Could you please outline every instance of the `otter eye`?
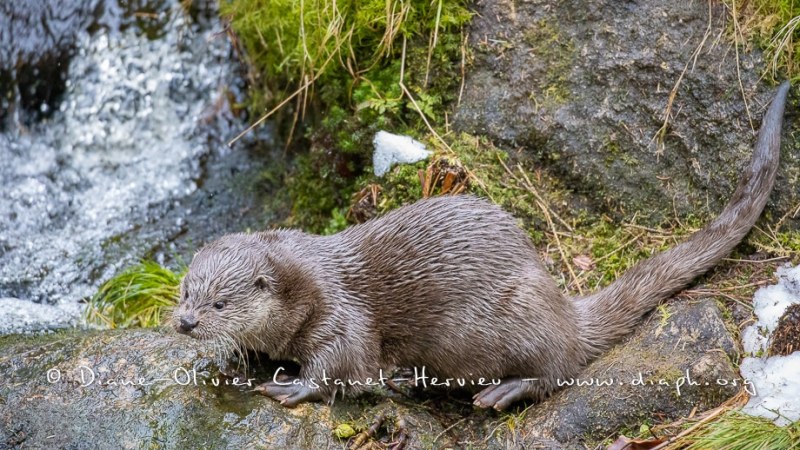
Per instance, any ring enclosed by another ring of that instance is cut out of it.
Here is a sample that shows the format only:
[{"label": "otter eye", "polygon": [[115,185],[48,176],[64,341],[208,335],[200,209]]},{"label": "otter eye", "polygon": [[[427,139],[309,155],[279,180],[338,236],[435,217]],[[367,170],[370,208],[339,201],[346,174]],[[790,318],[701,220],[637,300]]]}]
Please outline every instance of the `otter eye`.
[{"label": "otter eye", "polygon": [[215,303],[214,302],[213,307],[216,309],[220,310],[224,308],[225,304],[225,302],[221,301],[219,301]]}]

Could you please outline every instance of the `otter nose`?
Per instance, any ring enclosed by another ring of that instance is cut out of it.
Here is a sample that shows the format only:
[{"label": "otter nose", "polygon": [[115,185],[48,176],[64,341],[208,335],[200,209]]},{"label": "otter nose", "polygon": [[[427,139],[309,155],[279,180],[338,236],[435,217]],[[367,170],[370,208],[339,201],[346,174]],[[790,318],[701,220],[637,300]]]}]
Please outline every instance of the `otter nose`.
[{"label": "otter nose", "polygon": [[182,333],[187,333],[191,331],[198,325],[198,321],[193,317],[189,316],[190,317],[184,316],[180,318],[179,323],[178,331]]}]

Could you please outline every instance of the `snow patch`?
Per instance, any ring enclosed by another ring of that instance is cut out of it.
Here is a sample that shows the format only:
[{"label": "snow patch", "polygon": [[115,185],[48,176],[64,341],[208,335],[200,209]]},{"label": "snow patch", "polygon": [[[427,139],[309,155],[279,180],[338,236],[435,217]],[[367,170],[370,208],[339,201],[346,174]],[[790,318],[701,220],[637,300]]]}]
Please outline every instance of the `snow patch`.
[{"label": "snow patch", "polygon": [[754,311],[758,321],[743,331],[743,345],[745,352],[751,356],[745,357],[740,366],[742,376],[751,381],[756,388],[756,395],[752,396],[742,411],[748,414],[770,419],[779,425],[786,425],[791,422],[800,420],[800,350],[786,356],[761,357],[757,356],[766,353],[771,335],[777,327],[779,319],[789,306],[800,303],[800,267],[786,267],[778,268],[777,274],[779,278],[778,284],[759,289],[754,296]]},{"label": "snow patch", "polygon": [[375,148],[373,156],[373,162],[374,172],[376,176],[381,176],[388,172],[392,165],[396,163],[414,163],[426,159],[431,156],[432,152],[426,149],[424,145],[408,136],[396,135],[383,131],[379,131],[375,136],[373,142]]}]

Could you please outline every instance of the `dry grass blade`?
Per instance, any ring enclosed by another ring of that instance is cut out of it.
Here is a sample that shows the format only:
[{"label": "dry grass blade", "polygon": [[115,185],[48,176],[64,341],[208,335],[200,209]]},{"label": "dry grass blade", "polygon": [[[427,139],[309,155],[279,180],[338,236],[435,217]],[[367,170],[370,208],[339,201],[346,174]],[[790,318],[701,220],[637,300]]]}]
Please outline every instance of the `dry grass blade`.
[{"label": "dry grass blade", "polygon": [[749,106],[747,98],[741,78],[739,44],[744,45],[744,39],[740,25],[739,26],[738,15],[736,9],[736,2],[733,2],[733,7],[732,11],[734,27],[734,39],[735,57],[737,74],[737,78],[751,130],[755,133],[755,128],[753,124]]},{"label": "dry grass blade", "polygon": [[699,415],[700,419],[690,427],[684,430],[653,449],[654,450],[671,450],[679,448],[675,446],[676,442],[680,442],[685,437],[695,432],[706,424],[712,421],[716,418],[727,412],[740,407],[747,403],[749,397],[746,391],[742,390],[736,395],[718,407]]},{"label": "dry grass blade", "polygon": [[422,110],[419,106],[414,98],[410,92],[407,88],[404,83],[400,82],[399,85],[401,89],[410,101],[430,132],[449,152],[453,153],[452,149],[447,143],[439,134],[430,123]]},{"label": "dry grass blade", "polygon": [[427,87],[428,85],[429,76],[431,60],[434,50],[437,44],[443,1],[439,0],[438,3],[437,11],[434,28],[428,50],[425,75],[423,86]]},{"label": "dry grass blade", "polygon": [[[793,39],[795,32],[800,25],[800,16],[796,16],[784,25],[775,35],[771,42],[769,51],[772,55],[770,67],[771,69],[773,78],[777,77],[781,56],[786,52],[791,52],[794,45],[793,43]],[[791,66],[787,69],[792,73],[792,68]],[[791,65],[791,58],[789,61]]]},{"label": "dry grass blade", "polygon": [[[255,128],[260,125],[275,113],[281,109],[294,98],[303,93],[323,74],[325,68],[338,52],[332,52],[319,70],[316,71],[315,75],[304,84],[267,113],[262,116],[255,122],[227,143],[229,147]],[[340,41],[338,45],[342,45]]]}]

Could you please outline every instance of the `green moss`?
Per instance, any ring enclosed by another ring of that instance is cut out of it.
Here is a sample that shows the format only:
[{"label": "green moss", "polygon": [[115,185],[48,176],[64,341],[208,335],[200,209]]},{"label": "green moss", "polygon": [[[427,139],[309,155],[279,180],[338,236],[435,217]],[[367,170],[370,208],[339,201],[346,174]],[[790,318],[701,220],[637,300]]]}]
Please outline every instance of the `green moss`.
[{"label": "green moss", "polygon": [[[459,29],[472,18],[464,0],[431,1],[369,0],[315,0],[300,2],[289,0],[233,0],[220,2],[220,14],[229,19],[252,69],[254,112],[274,107],[295,90],[306,87],[313,98],[321,100],[326,105],[356,105],[385,113],[400,107],[399,66],[404,40],[413,42],[406,50],[410,58],[422,53],[425,61],[423,68],[417,63],[407,66],[425,70],[414,76],[431,79],[440,61],[449,61],[455,36],[456,47],[460,44]],[[436,35],[437,46],[428,45]]]},{"label": "green moss", "polygon": [[362,182],[378,182],[382,187],[382,194],[377,206],[379,213],[383,213],[403,205],[412,203],[423,197],[422,186],[419,176],[419,172],[425,170],[429,162],[423,161],[418,163],[410,165],[400,165],[395,167],[387,174],[383,180],[377,179],[373,177],[368,177]]},{"label": "green moss", "polygon": [[567,86],[570,74],[574,65],[573,61],[576,55],[574,41],[562,35],[553,21],[541,20],[524,36],[524,41],[531,48],[532,64],[545,64],[547,69],[543,78],[534,82],[538,90],[530,92],[530,98],[538,105],[556,106],[564,103],[570,98],[570,90]]},{"label": "green moss", "polygon": [[180,281],[185,271],[185,267],[176,272],[151,261],[146,261],[125,270],[104,283],[90,301],[85,312],[87,322],[104,325],[110,328],[145,327],[157,326],[161,320],[162,313],[177,303]]},{"label": "green moss", "polygon": [[[442,122],[448,105],[455,99],[461,78],[461,62],[466,56],[461,29],[471,18],[465,0],[411,1],[385,0],[323,0],[300,2],[285,0],[234,0],[221,3],[221,14],[229,19],[251,67],[251,111],[257,116],[277,105],[297,90],[303,91],[285,109],[294,125],[301,118],[295,144],[301,155],[282,177],[293,205],[289,225],[315,232],[331,231],[341,228],[341,218],[349,207],[359,179],[370,172],[373,135],[380,129],[407,134],[420,134],[425,126],[419,114],[434,124]],[[401,81],[417,104],[402,90]]]}]

